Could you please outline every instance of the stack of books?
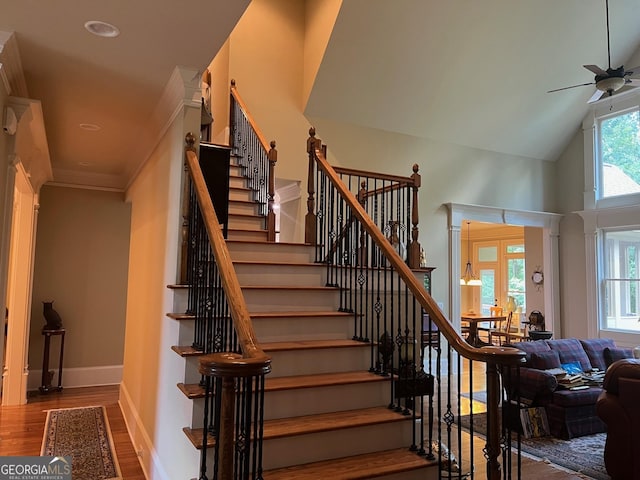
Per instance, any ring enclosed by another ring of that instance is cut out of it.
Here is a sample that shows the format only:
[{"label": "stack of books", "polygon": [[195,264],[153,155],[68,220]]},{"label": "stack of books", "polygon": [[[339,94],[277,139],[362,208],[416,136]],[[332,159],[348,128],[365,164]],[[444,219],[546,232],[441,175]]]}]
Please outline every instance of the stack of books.
[{"label": "stack of books", "polygon": [[585,383],[581,374],[575,374],[571,375],[566,373],[563,377],[558,377],[558,385],[564,388],[573,390],[578,388],[574,387],[587,387]]}]

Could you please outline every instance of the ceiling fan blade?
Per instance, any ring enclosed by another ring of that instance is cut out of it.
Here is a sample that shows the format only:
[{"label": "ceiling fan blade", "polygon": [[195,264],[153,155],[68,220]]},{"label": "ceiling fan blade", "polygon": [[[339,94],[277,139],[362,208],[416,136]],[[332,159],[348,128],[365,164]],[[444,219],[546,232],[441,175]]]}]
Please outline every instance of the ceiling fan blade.
[{"label": "ceiling fan blade", "polygon": [[595,74],[598,75],[602,75],[606,76],[608,75],[606,71],[595,65],[583,65],[583,67]]},{"label": "ceiling fan blade", "polygon": [[601,99],[601,98],[606,92],[596,89],[596,90],[592,96],[587,102],[589,104],[593,103]]},{"label": "ceiling fan blade", "polygon": [[640,75],[640,66],[636,66],[638,67],[628,68],[630,69],[625,69],[625,76],[636,76]]},{"label": "ceiling fan blade", "polygon": [[626,83],[625,81],[625,86],[640,87],[640,79],[627,79]]},{"label": "ceiling fan blade", "polygon": [[594,82],[588,82],[590,83],[579,84],[571,86],[560,88],[548,91],[547,92],[547,93],[551,93],[560,91],[574,88],[584,86],[590,85],[594,85],[596,83]]}]

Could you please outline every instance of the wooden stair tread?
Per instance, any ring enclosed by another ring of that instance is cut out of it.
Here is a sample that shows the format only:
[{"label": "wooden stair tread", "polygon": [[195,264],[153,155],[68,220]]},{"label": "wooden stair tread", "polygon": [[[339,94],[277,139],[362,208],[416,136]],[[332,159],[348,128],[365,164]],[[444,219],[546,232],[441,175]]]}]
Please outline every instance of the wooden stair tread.
[{"label": "wooden stair tread", "polygon": [[264,219],[265,217],[261,215],[254,214],[248,213],[235,213],[229,212],[228,215],[229,219],[236,218],[253,218]]},{"label": "wooden stair tread", "polygon": [[[389,377],[385,377],[364,371],[355,371],[351,372],[344,372],[278,377],[266,377],[265,386],[265,392],[269,392],[300,389],[308,388],[321,387],[389,381]],[[187,384],[179,383],[178,387],[187,397],[191,399],[204,397],[204,388],[198,384]]]},{"label": "wooden stair tread", "polygon": [[178,383],[177,386],[183,393],[188,399],[203,398],[204,396],[204,388],[199,384],[192,384]]},{"label": "wooden stair tread", "polygon": [[265,352],[290,351],[316,349],[339,348],[366,347],[370,347],[369,343],[348,339],[340,339],[336,340],[307,340],[291,341],[269,342],[261,343],[261,346]]},{"label": "wooden stair tread", "polygon": [[291,285],[240,285],[243,290],[247,289],[258,290],[271,290],[275,291],[280,290],[298,290],[321,291],[335,291],[340,290],[340,287],[326,286],[319,286]]},{"label": "wooden stair tread", "polygon": [[[263,233],[269,232],[265,229],[253,229],[239,228],[235,228],[229,227],[228,229],[228,233],[235,232],[249,232],[254,233],[258,232]],[[264,243],[269,243],[265,241]]]},{"label": "wooden stair tread", "polygon": [[382,376],[366,371],[350,371],[348,372],[326,373],[319,374],[276,377],[266,377],[265,386],[265,391],[275,391],[295,389],[332,386],[361,383],[388,381],[389,377]]},{"label": "wooden stair tread", "polygon": [[232,260],[233,265],[245,265],[268,266],[284,266],[317,267],[326,269],[326,264],[324,264],[313,262],[301,262],[281,261],[247,260]]},{"label": "wooden stair tread", "polygon": [[[385,406],[362,409],[327,413],[290,418],[265,420],[264,424],[263,437],[265,441],[292,436],[354,428],[386,423],[411,421],[412,417],[408,415],[403,415],[390,409]],[[196,448],[202,448],[203,428],[196,429],[186,427],[182,429]],[[207,446],[214,446],[214,439],[209,435]]]},{"label": "wooden stair tread", "polygon": [[196,356],[203,355],[203,351],[195,349],[194,347],[190,346],[182,346],[176,345],[178,346],[172,346],[171,349],[183,357]]},{"label": "wooden stair tread", "polygon": [[259,312],[249,313],[252,319],[280,318],[285,317],[289,318],[294,317],[322,318],[323,317],[338,317],[353,318],[354,314],[355,313],[343,312],[337,311],[281,311]]},{"label": "wooden stair tread", "polygon": [[385,406],[353,410],[342,411],[279,419],[265,420],[264,425],[264,440],[299,435],[367,426],[385,423],[409,421],[413,418],[408,415],[403,415]]},{"label": "wooden stair tread", "polygon": [[170,318],[177,320],[193,320],[195,319],[195,315],[191,314],[181,313],[167,313],[166,315]]},{"label": "wooden stair tread", "polygon": [[437,466],[437,460],[429,460],[412,452],[407,448],[376,452],[306,464],[265,471],[263,476],[264,480],[315,480],[319,479],[346,480],[363,480],[396,473],[400,473],[426,467]]},{"label": "wooden stair tread", "polygon": [[242,244],[267,244],[285,246],[300,246],[313,247],[313,245],[309,243],[299,242],[273,242],[253,240],[233,239],[227,239],[226,242],[228,244],[235,244],[233,243]]}]

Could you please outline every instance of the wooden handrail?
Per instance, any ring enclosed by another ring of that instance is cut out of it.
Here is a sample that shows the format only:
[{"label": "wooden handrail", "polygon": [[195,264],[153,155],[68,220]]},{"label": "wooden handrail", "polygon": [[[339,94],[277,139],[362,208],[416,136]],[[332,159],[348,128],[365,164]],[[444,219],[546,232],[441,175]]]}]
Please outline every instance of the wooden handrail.
[{"label": "wooden handrail", "polygon": [[185,151],[186,162],[191,175],[197,199],[208,235],[213,253],[218,267],[222,285],[227,298],[230,312],[237,335],[239,344],[243,354],[243,358],[250,359],[260,359],[269,365],[270,359],[261,348],[256,337],[251,320],[231,259],[224,237],[199,164],[195,146],[196,138],[192,133],[188,133],[185,140],[187,144]]},{"label": "wooden handrail", "polygon": [[247,106],[244,102],[240,96],[237,91],[235,79],[231,79],[231,94],[234,98],[240,107],[259,140],[266,153],[270,151],[270,145],[266,138],[258,126],[252,115],[250,113]]},{"label": "wooden handrail", "polygon": [[335,170],[326,159],[325,150],[320,140],[315,138],[315,129],[310,130],[311,137],[308,141],[309,153],[314,152],[316,163],[333,184],[368,233],[402,279],[416,299],[435,322],[444,336],[457,352],[467,358],[488,363],[508,365],[521,363],[524,359],[525,353],[515,348],[490,346],[479,348],[472,347],[457,333],[435,302],[427,293],[415,277],[412,272],[375,224],[363,208],[339,178]]},{"label": "wooden handrail", "polygon": [[388,174],[377,172],[373,172],[362,170],[343,167],[337,166],[332,167],[336,173],[346,175],[359,176],[384,180],[413,185],[413,178]]}]

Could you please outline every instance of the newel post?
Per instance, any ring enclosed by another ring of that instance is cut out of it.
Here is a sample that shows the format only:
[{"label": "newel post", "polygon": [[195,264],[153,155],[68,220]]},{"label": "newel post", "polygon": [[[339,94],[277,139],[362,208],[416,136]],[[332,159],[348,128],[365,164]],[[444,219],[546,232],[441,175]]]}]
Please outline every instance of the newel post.
[{"label": "newel post", "polygon": [[272,140],[270,143],[270,149],[267,156],[269,162],[268,191],[268,210],[267,219],[268,241],[271,242],[275,242],[276,236],[276,216],[274,211],[275,195],[275,166],[277,162],[277,157],[276,142]]},{"label": "newel post", "polygon": [[500,423],[501,423],[499,406],[500,400],[500,382],[499,375],[496,363],[488,362],[486,366],[487,404],[487,441],[484,453],[487,461],[487,480],[501,480],[501,467],[499,460],[501,453],[500,439],[501,429]]},{"label": "newel post", "polygon": [[186,151],[196,151],[195,143],[197,138],[190,132],[185,137],[185,156],[183,170],[183,186],[181,212],[182,219],[181,238],[180,278],[179,283],[184,285],[188,283],[188,275],[187,271],[188,267],[189,242],[190,242],[189,236],[190,222],[189,218],[190,212],[190,174],[186,158]]},{"label": "newel post", "polygon": [[321,141],[315,138],[316,133],[315,128],[311,127],[308,132],[310,136],[307,141],[307,150],[309,157],[309,161],[307,187],[308,192],[307,207],[307,212],[305,218],[305,243],[316,245],[316,236],[317,230],[315,208],[315,159],[316,155],[315,150],[320,147]]},{"label": "newel post", "polygon": [[418,172],[419,168],[417,164],[413,164],[413,173],[410,178],[413,180],[412,191],[411,218],[412,224],[411,239],[407,251],[407,263],[410,268],[420,268],[420,259],[421,247],[418,241],[419,231],[418,227],[419,219],[418,196],[418,190],[421,185],[421,176]]}]

